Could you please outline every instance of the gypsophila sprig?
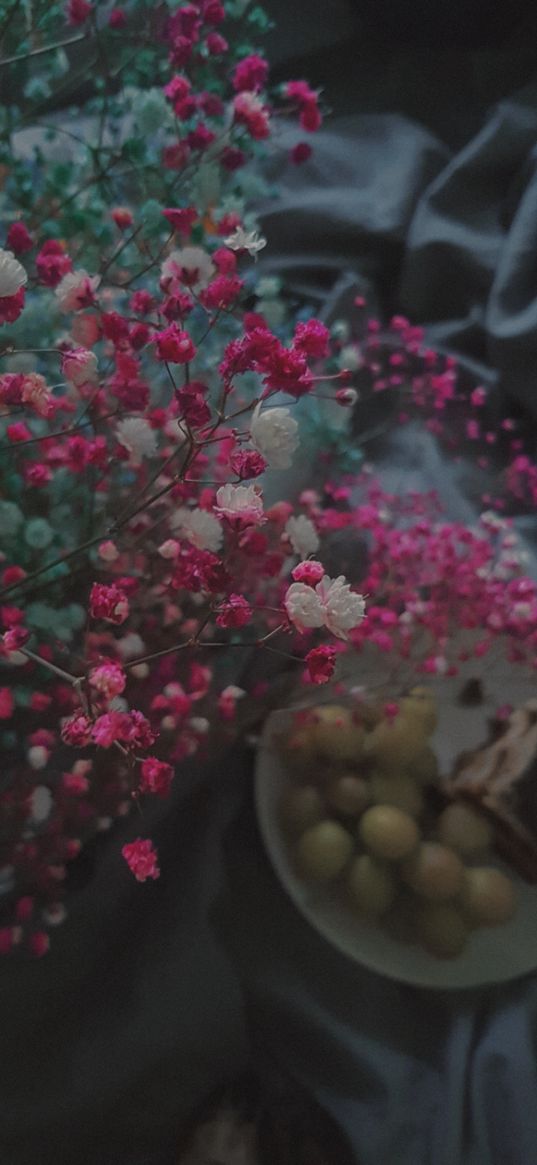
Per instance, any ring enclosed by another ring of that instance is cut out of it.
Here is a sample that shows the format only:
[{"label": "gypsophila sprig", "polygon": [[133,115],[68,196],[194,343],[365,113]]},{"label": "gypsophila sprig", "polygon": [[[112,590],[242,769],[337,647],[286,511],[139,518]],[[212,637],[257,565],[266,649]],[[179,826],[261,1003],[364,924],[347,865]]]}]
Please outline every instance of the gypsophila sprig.
[{"label": "gypsophila sprig", "polygon": [[[90,837],[151,802],[166,798],[181,779],[181,762],[231,740],[260,689],[242,686],[242,666],[252,652],[269,652],[301,664],[306,683],[327,683],[344,654],[370,644],[408,659],[420,628],[428,638],[420,669],[448,673],[455,665],[450,637],[455,617],[479,634],[476,653],[506,635],[512,656],[535,656],[536,589],[523,573],[521,556],[491,497],[478,533],[449,525],[425,509],[405,514],[360,472],[360,439],[368,439],[367,410],[381,397],[399,424],[418,416],[444,442],[463,440],[483,462],[497,438],[486,424],[486,393],[462,399],[453,362],[424,349],[422,333],[399,317],[383,329],[356,300],[353,319],[330,328],[305,305],[296,319],[275,279],[256,280],[256,258],[270,246],[248,201],[248,162],[261,174],[265,151],[276,150],[278,119],[294,116],[308,140],[294,145],[289,161],[297,165],[312,153],[309,139],[323,120],[318,93],[301,79],[273,89],[267,60],[248,46],[262,16],[258,8],[213,0],[182,4],[129,0],[118,9],[86,0],[15,5],[3,32],[0,61],[7,88],[21,95],[0,129],[4,234],[0,239],[0,735],[3,769],[0,791],[0,893],[4,907],[0,951],[46,954],[49,929],[65,919],[67,869]],[[159,857],[137,814],[130,841],[117,845],[119,875],[144,883],[143,894],[160,874]],[[369,532],[369,557],[362,577],[326,569],[322,560],[330,535],[345,528]],[[504,481],[513,496],[537,497],[537,472],[513,422],[498,437],[512,455]],[[58,112],[72,71],[89,94],[82,119]],[[285,497],[284,472],[314,462],[317,477],[293,499]],[[30,156],[20,129],[30,126],[40,145]]]}]

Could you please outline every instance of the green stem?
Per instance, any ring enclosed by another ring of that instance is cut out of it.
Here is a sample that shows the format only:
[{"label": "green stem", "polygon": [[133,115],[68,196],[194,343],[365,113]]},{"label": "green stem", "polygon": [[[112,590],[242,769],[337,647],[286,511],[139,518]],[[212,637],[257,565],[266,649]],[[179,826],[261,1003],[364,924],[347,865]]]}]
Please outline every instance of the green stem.
[{"label": "green stem", "polygon": [[0,67],[23,61],[33,57],[46,54],[87,39],[87,33],[82,33],[60,42],[38,48],[0,60]]}]

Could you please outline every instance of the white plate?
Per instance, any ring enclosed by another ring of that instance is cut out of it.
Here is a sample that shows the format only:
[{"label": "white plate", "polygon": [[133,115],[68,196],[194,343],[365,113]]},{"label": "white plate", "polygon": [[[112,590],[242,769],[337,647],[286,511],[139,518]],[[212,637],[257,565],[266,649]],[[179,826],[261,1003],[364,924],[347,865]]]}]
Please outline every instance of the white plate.
[{"label": "white plate", "polygon": [[[345,955],[373,971],[397,980],[418,986],[441,989],[460,989],[502,983],[537,970],[537,886],[531,886],[511,874],[517,882],[518,906],[514,918],[502,927],[483,929],[472,934],[464,952],[454,960],[441,960],[416,947],[398,943],[378,926],[361,922],[345,905],[331,888],[313,886],[301,880],[294,871],[279,821],[278,807],[282,793],[290,782],[273,741],[290,723],[291,709],[273,713],[268,719],[258,749],[255,782],[256,809],[263,839],[276,873],[298,910],[323,937]],[[442,699],[440,703],[440,722],[433,743],[442,763],[463,748],[479,744],[484,738],[483,724],[488,708],[478,710],[458,707],[445,698],[447,681],[442,681]]]}]

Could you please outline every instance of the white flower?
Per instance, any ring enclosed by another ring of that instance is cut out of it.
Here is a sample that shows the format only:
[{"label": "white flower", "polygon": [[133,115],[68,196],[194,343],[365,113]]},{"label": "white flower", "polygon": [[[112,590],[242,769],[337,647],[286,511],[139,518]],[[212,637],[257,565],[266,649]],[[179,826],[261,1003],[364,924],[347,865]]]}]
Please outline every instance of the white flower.
[{"label": "white flower", "polygon": [[300,632],[308,628],[320,627],[324,625],[324,610],[320,599],[314,588],[303,583],[295,582],[288,589],[285,596],[284,604],[289,618]]},{"label": "white flower", "polygon": [[355,372],[363,366],[364,360],[359,347],[355,344],[344,345],[338,356],[337,361],[338,366],[343,369],[348,369]]},{"label": "white flower", "polygon": [[172,560],[177,557],[178,557],[180,549],[179,543],[174,539],[168,539],[158,547],[158,554],[166,560]]},{"label": "white flower", "polygon": [[256,449],[265,459],[270,467],[274,469],[288,469],[292,463],[292,455],[299,444],[298,431],[298,423],[292,416],[289,409],[285,407],[277,407],[261,411],[261,404],[258,404],[253,413],[250,429],[250,436],[252,443]]},{"label": "white flower", "polygon": [[351,591],[350,586],[344,576],[338,576],[334,581],[325,576],[316,587],[325,608],[325,623],[328,629],[339,638],[346,639],[349,631],[359,624],[364,617],[365,611],[365,601],[362,595]]},{"label": "white flower", "polygon": [[27,283],[28,276],[21,263],[17,260],[12,252],[0,248],[0,298],[6,298],[16,295],[20,288]]},{"label": "white flower", "polygon": [[119,421],[116,428],[116,435],[120,444],[130,452],[133,464],[139,465],[144,457],[151,457],[155,455],[157,448],[156,434],[144,418],[133,417],[124,419]]},{"label": "white flower", "polygon": [[61,369],[62,373],[68,381],[78,387],[88,383],[95,383],[97,379],[97,357],[93,352],[81,347],[77,347],[62,354],[61,363]]},{"label": "white flower", "polygon": [[50,789],[44,785],[35,787],[30,799],[31,815],[31,820],[36,824],[44,822],[48,817],[50,813],[52,805],[52,795]]},{"label": "white flower", "polygon": [[348,639],[348,632],[361,622],[365,613],[365,601],[363,596],[352,591],[344,576],[340,576],[332,581],[326,574],[314,588],[302,583],[293,583],[286,592],[284,603],[288,615],[299,631],[309,628],[325,626],[338,638]]},{"label": "white flower", "polygon": [[61,903],[54,903],[45,910],[43,910],[43,920],[50,926],[60,925],[65,919],[67,915],[66,907]]},{"label": "white flower", "polygon": [[190,510],[185,507],[180,509],[173,518],[173,528],[179,527],[181,535],[198,549],[211,551],[216,553],[220,548],[223,540],[223,531],[220,521],[211,513],[199,508]]},{"label": "white flower", "polygon": [[255,485],[243,486],[237,486],[228,483],[217,490],[215,511],[242,526],[254,524],[259,524],[265,520],[263,510],[262,495]]},{"label": "white flower", "polygon": [[316,529],[312,521],[303,515],[297,517],[292,517],[288,519],[285,527],[285,531],[291,543],[294,552],[302,558],[300,559],[306,559],[310,554],[315,553],[318,549],[320,544]]},{"label": "white flower", "polygon": [[121,638],[115,640],[115,644],[122,659],[127,660],[134,659],[144,654],[145,648],[145,644],[139,635],[135,632],[131,632]]},{"label": "white flower", "polygon": [[245,231],[242,226],[237,226],[231,235],[224,239],[224,244],[229,248],[236,251],[245,250],[253,257],[256,257],[258,252],[266,246],[267,240],[256,231]]},{"label": "white flower", "polygon": [[99,276],[91,276],[82,268],[65,275],[55,289],[55,294],[59,309],[66,312],[76,311],[83,307],[88,306],[93,302],[94,294],[100,282]]},{"label": "white flower", "polygon": [[216,271],[208,253],[202,247],[188,246],[181,249],[172,251],[162,264],[161,271],[161,280],[164,290],[168,291],[175,285],[180,284],[197,292],[207,287]]},{"label": "white flower", "polygon": [[49,751],[42,745],[34,745],[28,749],[27,756],[28,762],[31,768],[38,770],[46,767],[49,757]]}]

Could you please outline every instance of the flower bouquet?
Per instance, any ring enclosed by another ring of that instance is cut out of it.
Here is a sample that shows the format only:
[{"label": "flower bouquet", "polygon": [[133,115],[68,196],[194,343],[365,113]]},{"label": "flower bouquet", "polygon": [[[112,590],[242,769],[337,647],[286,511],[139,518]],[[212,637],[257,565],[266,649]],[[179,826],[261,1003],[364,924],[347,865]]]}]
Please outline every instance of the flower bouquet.
[{"label": "flower bouquet", "polygon": [[[405,426],[418,417],[444,444],[466,441],[485,475],[498,434],[486,425],[486,393],[460,391],[453,361],[425,348],[421,331],[398,317],[384,330],[356,297],[353,320],[330,326],[261,271],[258,255],[271,250],[252,208],[274,192],[263,173],[266,153],[278,149],[280,119],[296,118],[304,136],[282,156],[281,166],[307,164],[310,136],[321,124],[320,96],[302,79],[270,89],[268,64],[255,42],[270,22],[247,0],[130,1],[121,7],[81,0],[61,4],[36,0],[31,9],[11,4],[0,24],[0,62],[14,89],[0,126],[1,201],[5,228],[0,251],[0,739],[4,764],[0,789],[0,884],[4,906],[0,951],[43,954],[49,946],[48,928],[64,919],[66,871],[87,839],[137,807],[123,857],[139,882],[159,877],[158,855],[142,824],[147,798],[166,798],[185,758],[230,739],[241,723],[241,705],[266,701],[267,684],[258,674],[246,693],[234,661],[260,651],[297,665],[307,685],[331,680],[339,657],[370,645],[431,673],[457,667],[451,634],[462,601],[465,628],[480,632],[470,651],[483,655],[503,635],[512,655],[534,665],[536,586],[524,576],[508,518],[496,517],[507,487],[517,498],[537,495],[537,471],[511,420],[498,432],[509,463],[500,500],[476,531],[442,521],[437,498],[389,496],[374,480],[359,448],[377,437],[368,422],[373,404]],[[276,485],[306,444],[316,441],[317,477],[291,499]],[[348,572],[327,568],[333,540],[339,533],[368,542],[368,556],[346,552]]]}]

